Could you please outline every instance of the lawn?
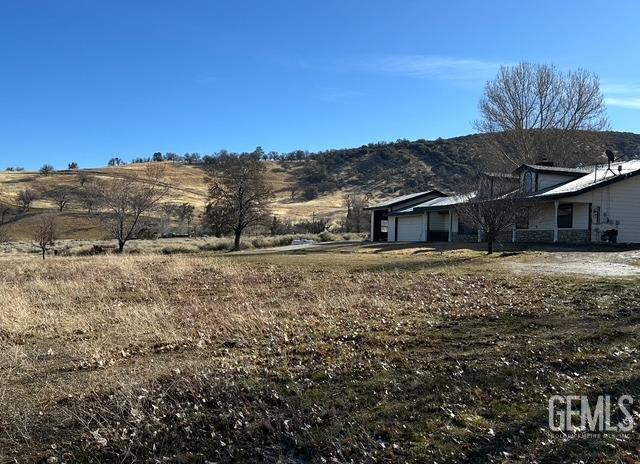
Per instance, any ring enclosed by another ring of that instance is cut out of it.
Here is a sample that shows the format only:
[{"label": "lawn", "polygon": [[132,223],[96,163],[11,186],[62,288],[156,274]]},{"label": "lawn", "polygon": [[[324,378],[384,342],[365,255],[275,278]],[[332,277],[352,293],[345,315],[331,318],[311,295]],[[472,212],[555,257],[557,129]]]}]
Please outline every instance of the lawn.
[{"label": "lawn", "polygon": [[639,352],[640,290],[636,277],[623,279],[513,275],[496,264],[504,257],[485,257],[478,251],[380,253],[364,248],[341,251],[230,255],[205,254],[74,257],[56,257],[43,262],[32,256],[0,257],[0,414],[0,460],[67,462],[521,462],[636,462],[640,455],[638,437],[578,438],[552,434],[547,428],[547,401],[553,394],[628,394],[640,398]]}]

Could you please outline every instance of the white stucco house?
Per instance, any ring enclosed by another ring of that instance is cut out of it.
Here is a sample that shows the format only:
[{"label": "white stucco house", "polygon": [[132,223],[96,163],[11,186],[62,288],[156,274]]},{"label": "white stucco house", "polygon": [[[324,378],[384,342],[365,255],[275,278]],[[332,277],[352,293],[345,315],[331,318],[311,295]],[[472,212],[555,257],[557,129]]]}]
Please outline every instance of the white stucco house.
[{"label": "white stucco house", "polygon": [[[609,166],[595,166],[575,168],[556,167],[549,163],[533,165],[523,165],[508,175],[523,202],[523,206],[512,229],[500,240],[518,242],[595,243],[605,241],[615,241],[623,243],[640,243],[640,160],[614,162]],[[407,195],[371,206],[371,239],[375,241],[405,241],[416,242],[447,241],[480,241],[481,237],[477,230],[463,223],[456,213],[456,205],[469,197],[462,195],[448,195],[438,191],[432,190],[411,195]]]}]

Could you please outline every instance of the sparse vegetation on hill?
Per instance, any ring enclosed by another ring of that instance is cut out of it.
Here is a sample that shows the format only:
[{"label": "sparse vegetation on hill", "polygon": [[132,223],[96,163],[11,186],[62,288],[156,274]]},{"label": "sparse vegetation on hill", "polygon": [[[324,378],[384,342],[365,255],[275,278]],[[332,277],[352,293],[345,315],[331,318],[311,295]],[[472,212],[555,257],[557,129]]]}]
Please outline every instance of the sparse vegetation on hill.
[{"label": "sparse vegetation on hill", "polygon": [[[455,192],[467,177],[475,173],[483,164],[488,136],[479,134],[448,139],[384,142],[365,145],[357,148],[339,149],[316,153],[299,151],[287,154],[261,152],[267,168],[265,180],[275,195],[272,205],[273,214],[282,221],[336,224],[344,222],[347,211],[345,201],[348,194],[366,194],[370,201],[431,188]],[[15,169],[0,173],[0,202],[7,234],[15,238],[31,237],[28,228],[32,216],[49,209],[59,208],[62,200],[64,209],[59,231],[61,238],[100,238],[106,236],[93,213],[95,206],[91,200],[92,179],[116,179],[147,176],[148,159],[127,165],[119,157],[110,160],[109,167],[101,169],[83,169],[51,172],[44,176]],[[194,223],[202,220],[208,199],[204,165],[212,157],[192,154],[163,162],[165,177],[163,185],[169,189],[165,202],[175,204],[189,203],[194,206]],[[595,162],[607,146],[619,156],[640,157],[640,134],[612,132],[597,133],[583,132],[581,148],[585,165]],[[173,229],[182,231],[185,227],[176,218]],[[67,191],[74,192],[69,201],[65,200]]]}]

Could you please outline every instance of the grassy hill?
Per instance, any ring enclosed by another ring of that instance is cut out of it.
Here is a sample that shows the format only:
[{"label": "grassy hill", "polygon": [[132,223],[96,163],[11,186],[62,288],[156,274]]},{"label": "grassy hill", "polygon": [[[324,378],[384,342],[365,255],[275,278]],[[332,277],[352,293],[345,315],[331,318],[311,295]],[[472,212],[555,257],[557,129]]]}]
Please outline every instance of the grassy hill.
[{"label": "grassy hill", "polygon": [[[313,215],[337,219],[343,215],[343,201],[346,194],[352,192],[365,193],[376,199],[433,188],[454,192],[458,184],[477,169],[483,156],[484,135],[470,135],[448,139],[407,141],[369,144],[356,148],[332,150],[318,153],[308,153],[299,159],[288,161],[267,161],[268,179],[276,193],[273,209],[275,215],[292,221],[309,220]],[[201,166],[166,163],[166,182],[171,191],[165,202],[190,202],[201,214],[207,201],[205,173]],[[77,172],[59,171],[45,177],[33,172],[0,172],[0,204],[14,204],[17,192],[25,188],[41,191],[65,184],[78,185],[80,176]],[[95,216],[88,215],[79,204],[71,203],[60,216],[60,238],[81,239],[105,239],[105,234]],[[635,157],[640,156],[640,134],[607,132],[603,140],[595,140],[594,134],[584,133],[584,145],[585,159],[589,161],[601,154],[605,146],[612,148],[619,154]],[[30,213],[17,216],[9,215],[6,227],[10,237],[18,239],[29,238],[30,225],[34,216],[43,211],[55,208],[55,204],[47,200],[37,200]],[[144,174],[145,164],[133,164],[127,166],[85,170],[79,172],[104,179]]]}]

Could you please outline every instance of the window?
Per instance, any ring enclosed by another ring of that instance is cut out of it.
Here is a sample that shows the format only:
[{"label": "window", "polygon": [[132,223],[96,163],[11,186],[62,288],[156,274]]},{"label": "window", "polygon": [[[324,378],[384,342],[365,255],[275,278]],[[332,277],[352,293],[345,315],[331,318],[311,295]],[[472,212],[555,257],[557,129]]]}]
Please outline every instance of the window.
[{"label": "window", "polygon": [[594,206],[593,209],[592,213],[593,223],[598,224],[600,224],[601,220],[601,207],[599,206]]},{"label": "window", "polygon": [[515,223],[516,229],[529,229],[529,207],[522,207],[517,210],[515,219]]},{"label": "window", "polygon": [[558,206],[557,219],[557,224],[558,228],[572,228],[573,224],[573,204],[561,204]]},{"label": "window", "polygon": [[388,231],[388,220],[383,219],[382,221],[381,219],[381,232],[383,233],[387,233]]}]

